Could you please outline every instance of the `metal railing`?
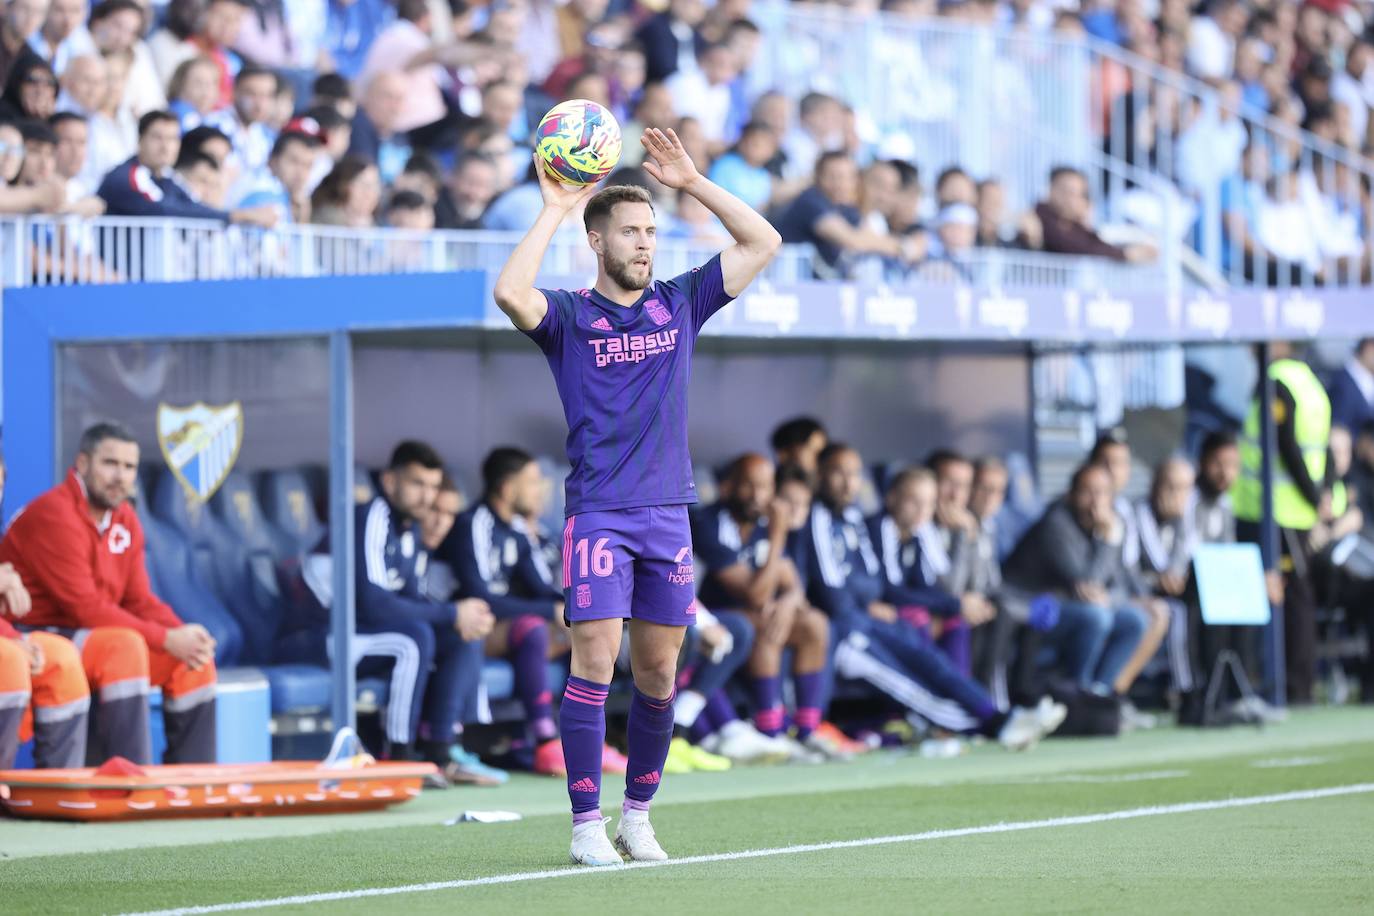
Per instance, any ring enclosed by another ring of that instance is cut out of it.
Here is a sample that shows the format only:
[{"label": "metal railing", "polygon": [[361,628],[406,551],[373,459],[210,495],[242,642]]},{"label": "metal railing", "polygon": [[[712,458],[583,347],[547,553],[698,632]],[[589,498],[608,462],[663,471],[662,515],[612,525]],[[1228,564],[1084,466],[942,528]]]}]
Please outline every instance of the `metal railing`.
[{"label": "metal railing", "polygon": [[[472,231],[409,232],[389,229],[353,229],[304,225],[265,230],[194,220],[105,217],[86,221],[62,218],[35,217],[0,220],[0,284],[9,287],[386,274],[481,270],[494,277],[519,242],[519,233]],[[899,282],[1003,288],[1075,288],[1087,291],[1163,288],[1166,279],[1159,265],[1130,265],[1092,258],[1080,258],[1008,249],[977,249],[954,261],[932,263],[908,272]],[[545,277],[594,277],[597,263],[581,232],[567,231],[556,236],[542,265]],[[655,271],[659,277],[674,276],[706,261],[720,249],[665,239],[658,243]],[[760,279],[779,285],[811,281],[813,248],[789,244],[769,265]]]},{"label": "metal railing", "polygon": [[[794,99],[809,91],[827,92],[854,106],[865,153],[916,161],[927,185],[947,166],[960,166],[976,178],[997,177],[1005,187],[1009,217],[1046,196],[1050,168],[1063,164],[1086,171],[1102,222],[1134,225],[1153,233],[1165,257],[1171,251],[1218,283],[1293,286],[1369,284],[1374,248],[1374,208],[1362,206],[1361,186],[1374,180],[1374,163],[1297,127],[1290,111],[1278,117],[1242,106],[1232,115],[1214,88],[1102,41],[889,15],[760,0],[751,13],[766,32],[752,86],[783,91]],[[1253,149],[1253,162],[1242,168],[1246,149]]]}]

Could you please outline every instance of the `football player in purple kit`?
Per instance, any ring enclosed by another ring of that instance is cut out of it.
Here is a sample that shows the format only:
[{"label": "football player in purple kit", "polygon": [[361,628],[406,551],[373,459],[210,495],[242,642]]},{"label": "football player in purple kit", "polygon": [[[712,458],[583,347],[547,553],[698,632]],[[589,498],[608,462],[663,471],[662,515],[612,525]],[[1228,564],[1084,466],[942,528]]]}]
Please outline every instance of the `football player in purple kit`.
[{"label": "football player in purple kit", "polygon": [[[687,438],[687,397],[691,358],[698,332],[709,317],[741,293],[780,248],[781,236],[759,213],[700,174],[674,132],[647,129],[640,139],[647,153],[643,167],[659,183],[696,198],[720,219],[735,243],[702,266],[667,281],[654,281],[655,221],[649,193],[631,186],[573,188],[556,182],[536,163],[545,206],[498,276],[493,293],[498,306],[543,350],[553,371],[569,427],[562,584],[572,636],[571,674],[559,712],[573,818],[571,857],[576,864],[619,865],[623,855],[635,860],[665,860],[647,817],[673,734],[675,667],[686,627],[692,620],[695,584],[687,506],[696,502]],[[625,621],[629,619],[634,688],[629,717],[626,792],[613,846],[600,811],[601,761],[605,730],[604,708]],[[582,202],[588,242],[598,259],[595,288],[578,291],[536,289],[534,283],[547,247],[564,218]]]}]

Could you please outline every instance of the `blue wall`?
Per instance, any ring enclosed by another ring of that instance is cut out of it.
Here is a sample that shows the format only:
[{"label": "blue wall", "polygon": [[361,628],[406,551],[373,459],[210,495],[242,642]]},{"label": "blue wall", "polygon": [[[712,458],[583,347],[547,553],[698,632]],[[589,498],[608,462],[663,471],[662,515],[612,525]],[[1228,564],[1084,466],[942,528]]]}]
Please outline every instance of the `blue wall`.
[{"label": "blue wall", "polygon": [[46,287],[6,290],[4,295],[3,356],[4,435],[9,474],[5,494],[6,517],[53,484],[55,474],[71,457],[55,455],[56,379],[55,351],[58,344],[128,339],[311,336],[340,331],[451,327],[479,324],[484,312],[486,276],[477,270],[458,273],[203,282],[195,283]]}]

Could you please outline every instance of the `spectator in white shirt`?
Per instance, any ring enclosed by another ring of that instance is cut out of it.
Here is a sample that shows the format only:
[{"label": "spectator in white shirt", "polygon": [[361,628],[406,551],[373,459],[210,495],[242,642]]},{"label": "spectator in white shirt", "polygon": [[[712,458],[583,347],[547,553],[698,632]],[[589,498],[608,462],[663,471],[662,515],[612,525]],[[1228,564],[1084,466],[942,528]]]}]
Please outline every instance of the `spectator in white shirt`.
[{"label": "spectator in white shirt", "polygon": [[678,71],[667,82],[678,110],[692,113],[699,121],[713,156],[721,153],[734,138],[730,134],[730,118],[732,102],[731,84],[739,74],[738,59],[734,51],[724,44],[704,46],[698,53],[698,67],[691,71]]},{"label": "spectator in white shirt", "polygon": [[276,136],[268,123],[276,102],[278,79],[272,72],[255,66],[243,66],[235,80],[233,107],[206,121],[223,131],[231,140],[240,171],[245,176],[265,168]]},{"label": "spectator in white shirt", "polygon": [[784,136],[782,148],[786,156],[784,175],[789,180],[811,175],[821,154],[840,150],[844,144],[844,107],[838,100],[823,93],[812,92],[803,96],[799,104],[798,124]]},{"label": "spectator in white shirt", "polygon": [[87,8],[87,0],[52,0],[47,17],[41,29],[28,39],[29,46],[41,57],[49,63],[58,77],[63,74],[72,59],[96,52],[95,44],[84,25]]},{"label": "spectator in white shirt", "polygon": [[128,52],[132,55],[130,69],[126,77],[123,102],[136,119],[150,111],[165,109],[166,102],[165,93],[148,47],[141,37],[145,29],[145,10],[133,0],[102,0],[91,12],[89,28],[96,47],[106,56]]},{"label": "spectator in white shirt", "polygon": [[1347,110],[1350,124],[1357,146],[1363,146],[1366,140],[1370,109],[1374,107],[1374,44],[1366,38],[1354,42],[1347,51],[1346,68],[1334,76],[1331,87],[1331,95],[1334,101]]},{"label": "spectator in white shirt", "polygon": [[1189,29],[1186,62],[1189,70],[1195,75],[1205,79],[1230,78],[1234,64],[1236,39],[1243,33],[1248,20],[1248,13],[1241,0],[1211,0],[1207,15],[1194,18]]}]

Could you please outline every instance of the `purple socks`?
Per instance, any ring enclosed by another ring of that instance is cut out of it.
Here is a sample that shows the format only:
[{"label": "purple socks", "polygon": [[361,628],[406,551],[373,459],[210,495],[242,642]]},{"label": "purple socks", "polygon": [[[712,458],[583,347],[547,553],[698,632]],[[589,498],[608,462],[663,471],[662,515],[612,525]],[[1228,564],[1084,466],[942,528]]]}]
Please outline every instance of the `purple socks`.
[{"label": "purple socks", "polygon": [[[659,786],[674,728],[673,695],[663,700],[650,697],[634,688],[628,720],[628,761],[624,810],[646,810]],[[572,785],[572,766],[569,760],[569,780]],[[565,749],[567,741],[566,725],[564,731]]]},{"label": "purple socks", "polygon": [[532,737],[541,743],[557,735],[552,713],[551,693],[548,687],[547,676],[548,630],[543,619],[532,615],[517,617],[512,623],[509,636],[510,656],[514,671],[514,689],[525,709]]},{"label": "purple socks", "polygon": [[[602,752],[605,740],[605,704],[609,686],[573,676],[569,678],[560,711],[560,723],[568,786],[574,825],[601,818],[599,802],[602,772]],[[670,702],[667,708],[668,726],[671,732],[672,718]],[[664,758],[668,743],[664,741]],[[663,764],[660,756],[659,770]]]},{"label": "purple socks", "polygon": [[781,700],[781,676],[752,677],[755,712],[755,727],[763,734],[773,736],[781,733],[785,723],[784,711]]},{"label": "purple socks", "polygon": [[798,740],[805,740],[820,724],[826,684],[826,673],[823,669],[819,671],[794,675],[794,684],[796,692],[796,708],[795,719]]}]

